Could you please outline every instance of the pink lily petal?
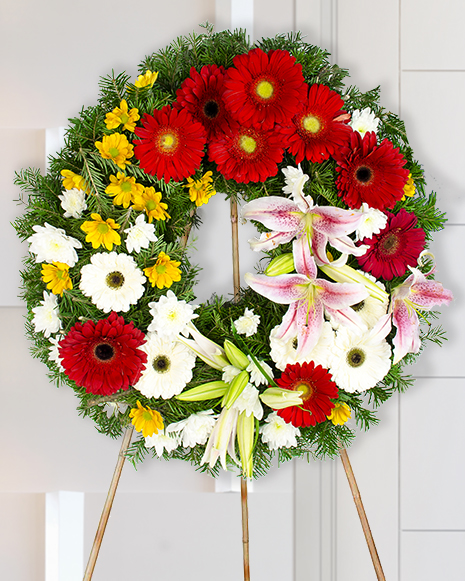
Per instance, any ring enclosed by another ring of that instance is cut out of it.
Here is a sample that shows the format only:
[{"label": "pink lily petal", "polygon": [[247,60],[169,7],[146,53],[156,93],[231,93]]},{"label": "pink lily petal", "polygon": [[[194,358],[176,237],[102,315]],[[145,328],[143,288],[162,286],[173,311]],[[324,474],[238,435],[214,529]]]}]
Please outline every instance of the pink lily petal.
[{"label": "pink lily petal", "polygon": [[355,256],[360,256],[364,255],[368,247],[367,245],[356,246],[352,240],[347,236],[343,236],[336,238],[331,238],[330,242],[332,246],[344,254],[351,254]]},{"label": "pink lily petal", "polygon": [[296,319],[297,319],[298,336],[297,345],[297,357],[307,352],[310,353],[317,343],[321,334],[323,323],[323,306],[320,300],[316,300],[311,304],[307,302],[302,303],[298,306]]},{"label": "pink lily petal", "polygon": [[305,297],[309,284],[309,279],[305,275],[297,274],[293,274],[281,275],[273,277],[269,277],[265,275],[246,273],[244,277],[245,282],[254,290],[272,301],[279,304],[289,304]]},{"label": "pink lily petal", "polygon": [[298,206],[292,201],[288,199],[276,196],[258,198],[244,205],[241,213],[243,218],[259,221],[267,228],[281,232],[297,232],[301,227],[302,213]]},{"label": "pink lily petal", "polygon": [[279,232],[274,231],[270,232],[265,232],[260,235],[260,238],[255,238],[248,240],[250,246],[253,251],[264,251],[271,250],[275,248],[281,244],[285,244],[293,239],[295,235],[295,231],[289,232]]},{"label": "pink lily petal", "polygon": [[393,363],[395,364],[401,360],[407,353],[416,353],[420,350],[421,342],[419,336],[419,322],[417,314],[413,309],[411,312],[403,301],[397,300],[394,305],[392,321],[397,328],[397,332],[393,340],[394,348],[394,358]]},{"label": "pink lily petal", "polygon": [[391,313],[386,313],[388,314],[382,316],[371,330],[370,333],[370,337],[374,338],[375,340],[380,341],[384,340],[390,332],[392,328],[391,317]]},{"label": "pink lily petal", "polygon": [[305,275],[311,279],[315,279],[317,272],[317,268],[310,248],[308,236],[302,236],[293,242],[293,253],[295,269],[300,274]]},{"label": "pink lily petal", "polygon": [[337,238],[355,231],[361,219],[361,214],[353,211],[335,207],[323,207],[317,206],[311,212],[313,217],[312,224],[315,230],[327,235],[330,238]]},{"label": "pink lily petal", "polygon": [[452,292],[443,288],[442,284],[436,281],[423,279],[424,281],[412,284],[408,300],[421,309],[429,309],[433,307],[445,304],[448,305],[453,298]]},{"label": "pink lily petal", "polygon": [[361,317],[354,310],[349,307],[337,310],[329,307],[325,305],[325,312],[335,320],[335,321],[343,326],[356,331],[366,331],[367,327]]},{"label": "pink lily petal", "polygon": [[277,330],[276,334],[276,338],[283,339],[287,338],[289,336],[294,336],[297,334],[296,311],[297,313],[298,300],[289,305],[289,307],[287,311],[283,317],[282,321]]},{"label": "pink lily petal", "polygon": [[328,237],[324,234],[314,230],[312,236],[311,242],[313,251],[316,258],[319,263],[324,264],[329,264],[330,260],[328,259],[326,251],[326,247],[328,242]]},{"label": "pink lily petal", "polygon": [[318,287],[318,293],[325,306],[331,309],[341,310],[349,306],[360,302],[369,296],[367,289],[362,284],[350,283],[332,283],[323,279],[316,279],[315,283]]}]

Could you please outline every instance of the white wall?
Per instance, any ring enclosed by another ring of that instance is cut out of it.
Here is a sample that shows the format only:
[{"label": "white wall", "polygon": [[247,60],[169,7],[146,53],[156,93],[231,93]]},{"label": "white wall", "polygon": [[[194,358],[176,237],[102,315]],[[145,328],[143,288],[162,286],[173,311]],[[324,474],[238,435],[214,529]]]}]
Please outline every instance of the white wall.
[{"label": "white wall", "polygon": [[[254,0],[254,38],[300,28],[311,42],[332,50],[334,62],[351,70],[351,82],[366,90],[382,83],[382,104],[403,116],[416,155],[426,167],[430,186],[439,192],[441,208],[448,211],[449,223],[434,244],[441,281],[455,292],[456,302],[440,317],[450,339],[442,350],[431,345],[413,372],[419,380],[408,394],[392,398],[380,413],[381,425],[358,438],[350,454],[387,578],[411,581],[462,580],[460,556],[465,534],[465,513],[461,494],[465,478],[462,460],[464,439],[460,414],[464,401],[462,271],[459,261],[464,238],[464,191],[460,168],[464,153],[462,103],[465,88],[464,38],[461,29],[464,9],[459,1],[384,0]],[[98,434],[90,421],[77,417],[75,396],[48,383],[45,366],[30,357],[23,333],[24,308],[16,297],[21,259],[25,253],[9,224],[20,211],[13,201],[20,193],[12,184],[14,170],[29,166],[44,167],[46,128],[61,126],[83,106],[95,102],[99,76],[124,69],[135,75],[137,63],[146,55],[207,20],[228,24],[232,0],[136,0],[131,5],[115,0],[41,0],[10,0],[0,5],[0,72],[3,83],[0,95],[0,188],[3,204],[0,233],[3,274],[0,289],[0,389],[4,411],[0,428],[0,577],[17,581],[44,581],[45,564],[45,493],[60,490],[85,491],[85,550],[88,554],[120,444]],[[153,462],[147,462],[136,471],[126,465],[94,576],[94,580],[143,576],[149,580],[155,559],[154,577],[221,579],[240,579],[241,555],[238,494],[214,494],[214,482],[181,462]],[[375,577],[342,468],[337,461],[308,465],[302,462],[282,467],[256,484],[251,499],[251,553],[253,581],[271,578],[328,581],[369,581]],[[211,223],[226,224],[228,215],[219,197],[205,209],[205,227],[199,234],[198,249],[205,268],[205,281],[215,274],[215,291],[229,293],[230,271],[216,272],[210,249],[215,236]],[[210,559],[215,566],[208,578],[201,566]],[[245,270],[250,257],[244,244],[240,250]],[[131,27],[131,42],[122,41],[120,35]],[[211,289],[205,282],[199,293],[204,299]]]}]

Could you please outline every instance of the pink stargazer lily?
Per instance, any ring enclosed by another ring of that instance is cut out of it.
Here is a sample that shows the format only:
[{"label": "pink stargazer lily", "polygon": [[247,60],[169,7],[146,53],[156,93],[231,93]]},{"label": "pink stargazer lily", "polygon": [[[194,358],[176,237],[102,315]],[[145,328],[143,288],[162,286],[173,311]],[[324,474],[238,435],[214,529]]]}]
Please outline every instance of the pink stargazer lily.
[{"label": "pink stargazer lily", "polygon": [[287,243],[295,237],[299,238],[303,237],[307,239],[318,264],[330,264],[326,252],[326,246],[328,242],[335,248],[345,255],[350,254],[357,256],[363,255],[368,247],[364,245],[356,246],[348,235],[356,230],[362,217],[361,213],[336,207],[314,206],[311,196],[303,196],[296,202],[277,196],[271,196],[256,199],[246,204],[242,210],[242,218],[256,220],[271,230],[271,232],[263,233],[259,239],[255,238],[249,241],[251,248],[256,251],[273,249],[280,244]]},{"label": "pink stargazer lily", "polygon": [[397,327],[397,332],[393,340],[394,348],[394,364],[398,363],[407,353],[418,353],[421,343],[419,329],[419,318],[417,312],[423,310],[430,310],[432,307],[450,303],[453,298],[452,292],[443,288],[442,284],[436,281],[427,279],[425,274],[416,268],[410,268],[412,273],[403,284],[395,288],[392,293],[390,309],[393,324]]},{"label": "pink stargazer lily", "polygon": [[292,335],[297,335],[297,350],[298,354],[311,351],[319,339],[322,329],[325,309],[328,314],[343,314],[352,305],[364,300],[368,295],[366,288],[361,284],[349,283],[332,283],[317,277],[317,267],[306,238],[302,237],[293,242],[293,252],[296,274],[287,274],[270,277],[265,275],[246,273],[245,280],[255,291],[276,303],[283,304],[289,304],[289,308],[283,319],[276,336],[282,338]]}]

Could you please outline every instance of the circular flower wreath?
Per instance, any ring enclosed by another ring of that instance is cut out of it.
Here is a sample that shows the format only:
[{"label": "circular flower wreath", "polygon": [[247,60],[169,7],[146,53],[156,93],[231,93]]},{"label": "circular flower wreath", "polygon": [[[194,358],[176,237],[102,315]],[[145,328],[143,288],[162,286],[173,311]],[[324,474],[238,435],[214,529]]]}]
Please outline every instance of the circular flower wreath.
[{"label": "circular flower wreath", "polygon": [[[446,218],[435,207],[435,194],[426,195],[424,175],[408,144],[402,121],[378,105],[378,89],[362,94],[356,87],[344,88],[345,71],[328,63],[326,52],[303,42],[298,34],[265,39],[251,49],[242,32],[213,32],[209,27],[203,35],[186,37],[143,61],[135,84],[124,74],[102,78],[100,100],[70,121],[64,149],[52,159],[47,176],[29,168],[16,177],[27,196],[25,215],[14,223],[20,237],[31,244],[22,277],[29,315],[27,329],[35,344],[34,354],[45,362],[54,381],[69,385],[81,400],[79,412],[94,419],[100,431],[116,438],[131,421],[141,436],[127,451],[134,464],[152,450],[153,456],[184,459],[213,474],[235,462],[245,476],[265,474],[275,453],[281,461],[308,454],[321,457],[334,455],[355,437],[346,420],[365,429],[377,421],[374,409],[398,390],[402,391],[413,382],[401,369],[418,354],[426,340],[441,343],[442,331],[431,326],[432,308],[450,302],[453,295],[434,280],[434,259],[426,250],[432,232],[442,228]],[[265,270],[245,277],[248,287],[229,303],[215,296],[207,304],[193,305],[196,269],[188,255],[188,232],[200,222],[195,210],[219,191],[243,200],[242,218],[256,222],[260,235],[249,242],[253,250],[266,253]]]}]

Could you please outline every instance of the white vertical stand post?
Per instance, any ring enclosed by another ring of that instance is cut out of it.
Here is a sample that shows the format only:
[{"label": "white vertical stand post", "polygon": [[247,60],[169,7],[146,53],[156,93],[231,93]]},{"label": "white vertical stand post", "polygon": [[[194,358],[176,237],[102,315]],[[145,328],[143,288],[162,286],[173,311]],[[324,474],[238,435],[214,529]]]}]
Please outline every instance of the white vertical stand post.
[{"label": "white vertical stand post", "polygon": [[216,0],[215,7],[215,14],[216,30],[219,31],[227,29],[233,30],[237,28],[245,29],[251,40],[253,40],[253,23],[254,17],[253,0]]},{"label": "white vertical stand post", "polygon": [[45,581],[81,581],[84,573],[84,493],[60,491],[46,494],[46,548],[45,571]]}]

